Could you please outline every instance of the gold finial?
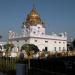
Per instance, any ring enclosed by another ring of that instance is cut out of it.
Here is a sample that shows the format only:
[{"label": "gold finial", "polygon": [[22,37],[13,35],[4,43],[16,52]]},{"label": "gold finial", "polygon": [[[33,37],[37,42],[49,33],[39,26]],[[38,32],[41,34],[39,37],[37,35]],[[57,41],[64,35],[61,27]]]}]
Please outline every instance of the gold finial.
[{"label": "gold finial", "polygon": [[33,1],[33,7],[29,14],[27,15],[26,22],[28,25],[34,25],[41,24],[41,20],[40,16],[37,11],[35,7],[35,5],[34,0]]},{"label": "gold finial", "polygon": [[43,24],[42,23],[39,13],[38,15],[38,12],[35,7],[35,3],[34,0],[33,1],[33,5],[32,9],[28,14],[26,19],[26,23],[25,21],[26,25],[30,26],[31,25]]}]

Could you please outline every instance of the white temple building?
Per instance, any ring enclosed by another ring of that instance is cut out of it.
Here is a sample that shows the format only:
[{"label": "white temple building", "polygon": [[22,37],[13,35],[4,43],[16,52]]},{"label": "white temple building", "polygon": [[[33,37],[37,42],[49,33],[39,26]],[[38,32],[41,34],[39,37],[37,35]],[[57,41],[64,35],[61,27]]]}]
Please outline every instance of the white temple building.
[{"label": "white temple building", "polygon": [[16,49],[17,47],[19,51],[20,50],[22,45],[27,44],[33,44],[37,46],[38,46],[39,50],[42,51],[44,49],[48,51],[58,51],[67,50],[67,35],[65,31],[65,33],[61,33],[57,34],[53,33],[51,35],[47,35],[45,32],[45,27],[43,21],[42,21],[40,16],[37,11],[35,7],[33,7],[31,11],[27,14],[26,20],[23,22],[22,29],[22,34],[18,35],[14,32],[10,30],[9,33],[9,41],[13,43]]},{"label": "white temple building", "polygon": [[4,51],[5,50],[3,46],[8,42],[1,42],[0,40],[0,51]]}]

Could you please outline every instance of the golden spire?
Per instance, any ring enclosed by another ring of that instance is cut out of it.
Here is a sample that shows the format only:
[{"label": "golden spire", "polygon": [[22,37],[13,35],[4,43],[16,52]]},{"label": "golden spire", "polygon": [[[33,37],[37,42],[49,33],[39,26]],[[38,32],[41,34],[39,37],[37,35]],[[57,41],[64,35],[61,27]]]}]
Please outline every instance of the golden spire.
[{"label": "golden spire", "polygon": [[33,7],[29,14],[27,15],[26,22],[27,25],[35,25],[43,23],[42,22],[40,16],[37,11],[34,4],[33,3]]}]

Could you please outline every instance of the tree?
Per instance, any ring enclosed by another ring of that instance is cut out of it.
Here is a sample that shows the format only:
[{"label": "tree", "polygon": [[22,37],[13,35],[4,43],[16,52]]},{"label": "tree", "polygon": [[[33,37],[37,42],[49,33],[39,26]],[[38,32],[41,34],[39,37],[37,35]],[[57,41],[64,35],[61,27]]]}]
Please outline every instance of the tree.
[{"label": "tree", "polygon": [[72,51],[73,50],[73,46],[71,42],[70,44],[67,44],[67,49],[68,51]]},{"label": "tree", "polygon": [[9,51],[11,51],[14,46],[11,42],[11,44],[8,43],[4,45],[4,47],[6,50],[6,55],[8,56]]},{"label": "tree", "polygon": [[67,46],[68,50],[71,51],[75,50],[75,38],[74,40],[68,43]]},{"label": "tree", "polygon": [[21,50],[25,50],[28,54],[30,51],[34,51],[32,52],[37,53],[39,50],[37,46],[33,44],[24,44],[21,48]]},{"label": "tree", "polygon": [[37,53],[39,50],[37,46],[33,44],[24,44],[21,48],[21,50],[25,50],[26,53],[28,57],[28,64],[30,70],[30,57],[32,53],[33,51],[33,53]]},{"label": "tree", "polygon": [[75,48],[75,38],[72,42],[73,48],[74,50]]},{"label": "tree", "polygon": [[8,43],[4,45],[4,48],[7,50],[13,50],[11,49],[15,46],[12,44],[11,44]]}]

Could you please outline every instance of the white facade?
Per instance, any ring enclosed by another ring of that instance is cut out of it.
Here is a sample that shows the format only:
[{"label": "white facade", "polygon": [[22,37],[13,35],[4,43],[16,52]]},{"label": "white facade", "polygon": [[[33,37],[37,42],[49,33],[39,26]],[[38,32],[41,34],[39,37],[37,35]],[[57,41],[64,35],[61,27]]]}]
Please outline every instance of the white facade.
[{"label": "white facade", "polygon": [[5,46],[6,42],[0,42],[0,51],[4,51],[5,49],[4,48],[4,44]]},{"label": "white facade", "polygon": [[[17,34],[11,31],[9,31],[9,41],[11,41],[15,46],[16,48],[17,46],[18,50],[20,50],[22,45],[25,44],[33,44],[37,45],[41,52],[44,48],[45,49],[49,51],[58,51],[67,50],[67,35],[65,31],[65,33],[61,33],[57,34],[53,33],[50,35],[46,35],[45,30],[45,29],[44,25],[40,22],[38,21],[41,21],[38,14],[37,14],[35,9],[31,9],[33,10],[29,13],[31,14],[28,14],[27,19],[26,21],[30,23],[29,25],[26,23],[23,24],[22,30],[22,34],[21,35],[17,35]],[[31,25],[30,20],[32,20],[31,23],[34,19],[35,21],[35,25],[34,23],[32,24]],[[37,19],[38,18],[40,19]]]}]

